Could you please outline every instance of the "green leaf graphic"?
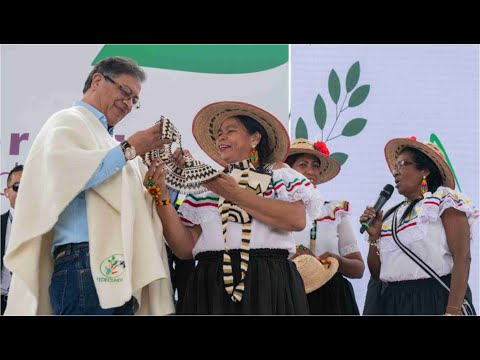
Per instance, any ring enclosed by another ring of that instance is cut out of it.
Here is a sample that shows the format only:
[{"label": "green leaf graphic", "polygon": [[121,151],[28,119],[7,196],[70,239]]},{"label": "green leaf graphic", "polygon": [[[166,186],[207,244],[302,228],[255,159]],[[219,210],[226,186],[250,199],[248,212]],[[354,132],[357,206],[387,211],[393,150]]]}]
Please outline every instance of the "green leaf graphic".
[{"label": "green leaf graphic", "polygon": [[344,153],[338,152],[334,152],[336,153],[333,153],[329,156],[331,157],[337,161],[341,166],[345,163],[348,158],[348,155]]},{"label": "green leaf graphic", "polygon": [[303,119],[300,117],[297,122],[295,134],[296,139],[297,138],[301,138],[308,139],[308,133],[306,125]]},{"label": "green leaf graphic", "polygon": [[461,189],[460,184],[455,173],[453,166],[443,145],[440,140],[436,134],[432,133],[430,136],[430,141],[438,146],[444,154],[445,155],[445,159],[453,174],[456,184],[457,185],[460,192],[461,192]]},{"label": "green leaf graphic", "polygon": [[288,45],[279,45],[274,45],[105,45],[93,61],[92,66],[101,60],[111,56],[124,56],[132,58],[142,67],[148,67],[201,73],[222,74],[237,74],[250,73],[268,70],[284,64],[288,62],[289,50]]},{"label": "green leaf graphic", "polygon": [[350,98],[348,103],[349,107],[355,107],[359,105],[364,102],[367,97],[369,93],[370,87],[370,85],[363,85],[356,89],[352,94]]},{"label": "green leaf graphic", "polygon": [[345,127],[344,127],[342,131],[342,135],[349,137],[354,136],[361,132],[365,126],[367,121],[366,119],[360,118],[355,118],[347,123]]},{"label": "green leaf graphic", "polygon": [[326,106],[324,101],[320,94],[318,94],[314,105],[314,115],[317,123],[320,129],[323,130],[326,122],[327,114]]},{"label": "green leaf graphic", "polygon": [[351,92],[354,89],[358,82],[360,74],[360,66],[358,61],[352,65],[349,70],[347,74],[346,81],[346,87],[347,93]]},{"label": "green leaf graphic", "polygon": [[329,92],[332,99],[335,104],[337,104],[340,96],[341,87],[339,78],[337,74],[333,68],[330,73],[328,82]]}]

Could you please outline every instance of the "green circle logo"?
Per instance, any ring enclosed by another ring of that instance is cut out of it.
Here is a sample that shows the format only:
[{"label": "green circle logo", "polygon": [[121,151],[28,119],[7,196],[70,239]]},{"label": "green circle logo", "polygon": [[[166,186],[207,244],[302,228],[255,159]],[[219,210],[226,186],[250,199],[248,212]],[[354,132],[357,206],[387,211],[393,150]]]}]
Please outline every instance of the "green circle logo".
[{"label": "green circle logo", "polygon": [[125,271],[126,266],[125,261],[123,254],[115,254],[110,256],[103,260],[100,266],[100,270],[103,275],[109,278],[115,278],[121,276]]}]

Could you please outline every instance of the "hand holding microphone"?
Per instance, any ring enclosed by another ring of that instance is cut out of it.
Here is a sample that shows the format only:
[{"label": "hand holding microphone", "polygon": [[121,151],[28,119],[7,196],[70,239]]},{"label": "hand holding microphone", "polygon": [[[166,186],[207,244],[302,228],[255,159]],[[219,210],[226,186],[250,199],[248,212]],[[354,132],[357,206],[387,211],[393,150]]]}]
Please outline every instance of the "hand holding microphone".
[{"label": "hand holding microphone", "polygon": [[374,207],[367,207],[360,219],[362,226],[360,229],[360,233],[363,234],[366,229],[370,236],[380,237],[381,226],[383,217],[383,211],[380,211],[385,204],[390,198],[394,190],[394,186],[387,184],[380,193],[379,197],[375,203]]}]

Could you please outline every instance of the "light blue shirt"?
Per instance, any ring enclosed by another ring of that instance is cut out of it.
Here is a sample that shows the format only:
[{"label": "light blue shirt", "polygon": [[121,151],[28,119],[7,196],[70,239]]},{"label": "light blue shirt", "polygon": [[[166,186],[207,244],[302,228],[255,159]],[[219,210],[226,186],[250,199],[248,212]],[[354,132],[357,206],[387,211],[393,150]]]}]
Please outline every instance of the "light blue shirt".
[{"label": "light blue shirt", "polygon": [[[53,247],[52,252],[57,247],[64,244],[88,242],[88,228],[86,208],[85,190],[96,186],[120,170],[126,163],[123,152],[120,146],[116,146],[110,150],[100,164],[91,178],[84,186],[79,194],[71,201],[60,215],[57,222],[54,227]],[[113,138],[113,127],[109,129],[108,126],[106,116],[94,107],[81,101],[76,101],[73,106],[81,106],[92,112],[99,120]]]},{"label": "light blue shirt", "polygon": [[[109,151],[98,167],[93,175],[80,192],[68,205],[60,215],[58,220],[53,229],[54,233],[52,253],[56,247],[64,244],[88,242],[88,228],[86,207],[85,190],[97,186],[117,172],[127,163],[122,150],[120,146],[116,146]],[[76,101],[73,106],[81,106],[92,112],[99,120],[112,137],[114,136],[113,129],[108,127],[106,116],[91,105],[81,101]],[[176,201],[179,192],[172,190],[168,190],[172,203]]]}]

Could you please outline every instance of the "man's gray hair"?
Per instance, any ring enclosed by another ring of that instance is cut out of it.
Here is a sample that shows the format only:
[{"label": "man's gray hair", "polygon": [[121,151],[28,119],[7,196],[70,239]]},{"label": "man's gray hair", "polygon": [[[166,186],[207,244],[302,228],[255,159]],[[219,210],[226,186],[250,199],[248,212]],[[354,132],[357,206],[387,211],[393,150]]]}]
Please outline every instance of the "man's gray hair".
[{"label": "man's gray hair", "polygon": [[113,78],[123,74],[127,74],[138,78],[140,82],[144,82],[146,78],[146,75],[143,69],[132,59],[125,57],[113,56],[115,57],[110,57],[98,62],[88,76],[83,89],[83,93],[84,95],[91,86],[93,76],[95,73],[99,73],[104,74]]}]

